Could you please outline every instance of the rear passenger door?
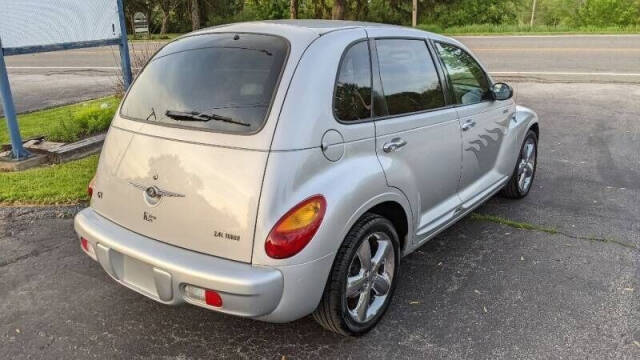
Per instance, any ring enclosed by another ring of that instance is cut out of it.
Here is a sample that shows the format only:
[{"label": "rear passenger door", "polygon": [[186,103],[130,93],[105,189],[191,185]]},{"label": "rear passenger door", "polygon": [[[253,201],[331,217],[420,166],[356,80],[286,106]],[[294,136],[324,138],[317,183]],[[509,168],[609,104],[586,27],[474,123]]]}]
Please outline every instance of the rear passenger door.
[{"label": "rear passenger door", "polygon": [[460,179],[459,194],[465,208],[472,205],[484,196],[484,192],[495,186],[504,179],[504,175],[496,171],[496,164],[510,120],[515,110],[514,100],[498,101],[493,100],[489,90],[491,85],[490,79],[478,62],[462,48],[455,45],[443,42],[435,42],[435,47],[447,76],[452,99],[458,112],[462,134],[462,171]]},{"label": "rear passenger door", "polygon": [[387,179],[388,185],[400,189],[409,198],[417,228],[417,241],[423,240],[441,225],[451,219],[460,203],[456,193],[460,174],[461,150],[460,128],[455,108],[447,106],[442,82],[426,39],[404,38],[377,38],[372,41],[372,60],[374,72],[374,90],[381,95],[375,99],[376,152]]}]

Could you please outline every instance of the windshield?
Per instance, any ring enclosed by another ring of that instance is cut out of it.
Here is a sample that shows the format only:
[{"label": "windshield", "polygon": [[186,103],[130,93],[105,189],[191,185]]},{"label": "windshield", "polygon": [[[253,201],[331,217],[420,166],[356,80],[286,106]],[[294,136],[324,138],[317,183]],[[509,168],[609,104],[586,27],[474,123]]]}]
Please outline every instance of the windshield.
[{"label": "windshield", "polygon": [[[129,119],[161,123],[168,125],[238,133],[252,133],[260,129],[264,123],[288,50],[286,41],[278,37],[266,35],[225,33],[193,36],[170,43],[157,53],[137,78],[122,105],[121,115]],[[196,118],[189,119],[183,116],[167,116],[177,112],[201,114]]]}]

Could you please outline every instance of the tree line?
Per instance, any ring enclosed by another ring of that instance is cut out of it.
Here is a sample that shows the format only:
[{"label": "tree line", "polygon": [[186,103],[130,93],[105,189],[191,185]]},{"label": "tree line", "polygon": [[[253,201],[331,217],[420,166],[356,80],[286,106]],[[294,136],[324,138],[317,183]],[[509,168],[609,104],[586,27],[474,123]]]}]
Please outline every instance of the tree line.
[{"label": "tree line", "polygon": [[[151,32],[161,34],[186,32],[209,26],[241,21],[293,18],[339,19],[369,21],[407,25],[411,25],[412,9],[412,0],[124,0],[128,26],[132,29],[134,12],[142,12],[147,16]],[[417,23],[435,25],[443,28],[476,24],[528,24],[577,27],[586,26],[625,26],[640,25],[640,0],[418,0]]]}]

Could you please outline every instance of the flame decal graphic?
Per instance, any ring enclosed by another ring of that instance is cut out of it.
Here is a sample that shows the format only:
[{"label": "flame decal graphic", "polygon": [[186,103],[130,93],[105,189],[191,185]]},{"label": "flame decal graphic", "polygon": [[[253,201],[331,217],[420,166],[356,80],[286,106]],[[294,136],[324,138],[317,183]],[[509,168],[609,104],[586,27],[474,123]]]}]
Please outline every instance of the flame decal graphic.
[{"label": "flame decal graphic", "polygon": [[506,131],[510,117],[508,116],[501,121],[495,121],[494,124],[498,126],[489,129],[485,128],[483,133],[477,136],[480,139],[475,139],[468,142],[469,146],[465,148],[465,151],[473,152],[479,164],[479,168],[488,168],[493,166],[493,162],[496,160],[497,152],[503,139],[506,134]]}]

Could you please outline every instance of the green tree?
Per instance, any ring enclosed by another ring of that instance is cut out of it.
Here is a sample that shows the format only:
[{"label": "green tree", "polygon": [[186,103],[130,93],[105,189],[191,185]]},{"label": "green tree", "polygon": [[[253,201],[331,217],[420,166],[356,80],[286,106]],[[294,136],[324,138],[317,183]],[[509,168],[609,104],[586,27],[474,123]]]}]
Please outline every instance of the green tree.
[{"label": "green tree", "polygon": [[[124,0],[127,20],[131,32],[133,28],[133,14],[139,11],[147,15],[152,32],[186,32],[198,28],[201,24],[209,26],[232,22],[269,19],[298,18],[338,19],[359,20],[406,25],[411,25],[412,0]],[[418,24],[435,24],[435,29],[476,24],[528,24],[530,20],[533,0],[418,0]],[[640,0],[537,0],[535,24],[539,25],[566,26],[617,26],[640,25]]]},{"label": "green tree", "polygon": [[246,0],[244,6],[245,16],[258,20],[269,19],[282,19],[290,17],[290,5],[289,0]]},{"label": "green tree", "polygon": [[166,34],[168,30],[170,15],[176,8],[179,4],[181,0],[155,0],[157,3],[157,7],[161,13],[161,23],[160,34]]},{"label": "green tree", "polygon": [[584,0],[584,3],[578,8],[576,25],[587,26],[606,26],[617,25],[621,26],[637,24],[640,16],[640,3],[636,0]]},{"label": "green tree", "polygon": [[536,24],[541,24],[557,26],[558,25],[566,25],[570,26],[575,25],[576,16],[579,6],[579,1],[575,0],[539,0],[536,18]]},{"label": "green tree", "polygon": [[442,26],[456,26],[472,24],[513,24],[518,22],[519,7],[522,3],[516,0],[460,0],[449,3],[440,3],[435,5],[435,22]]},{"label": "green tree", "polygon": [[340,20],[344,19],[345,11],[345,0],[334,0],[334,2],[332,12],[332,19],[336,20]]}]

